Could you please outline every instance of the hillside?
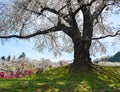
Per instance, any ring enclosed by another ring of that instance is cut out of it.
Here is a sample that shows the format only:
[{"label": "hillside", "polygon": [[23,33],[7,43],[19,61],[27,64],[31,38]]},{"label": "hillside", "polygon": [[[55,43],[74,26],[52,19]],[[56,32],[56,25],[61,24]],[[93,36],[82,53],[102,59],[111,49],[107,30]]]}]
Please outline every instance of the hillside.
[{"label": "hillside", "polygon": [[97,63],[101,62],[105,62],[116,63],[114,62],[120,63],[120,52],[118,52],[112,56],[107,56],[99,58],[93,61],[93,62]]},{"label": "hillside", "polygon": [[117,52],[115,55],[108,59],[109,61],[114,62],[120,62],[120,52]]},{"label": "hillside", "polygon": [[112,67],[98,66],[94,66],[94,67],[91,71],[81,72],[70,72],[69,70],[69,66],[63,66],[61,67],[47,71],[46,71],[42,73],[37,74],[30,77],[21,78],[15,79],[0,79],[0,92],[120,92],[120,67]]}]

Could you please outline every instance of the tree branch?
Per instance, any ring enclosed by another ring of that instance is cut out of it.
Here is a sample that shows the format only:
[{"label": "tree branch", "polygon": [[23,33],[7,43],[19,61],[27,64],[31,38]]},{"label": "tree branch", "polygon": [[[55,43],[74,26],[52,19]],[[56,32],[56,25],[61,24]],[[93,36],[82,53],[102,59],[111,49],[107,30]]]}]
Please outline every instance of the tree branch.
[{"label": "tree branch", "polygon": [[38,15],[39,17],[42,13],[43,14],[44,11],[48,11],[55,14],[61,16],[65,14],[61,13],[60,12],[68,5],[64,5],[63,7],[58,10],[58,11],[54,9],[49,7],[45,7],[41,6],[41,8],[42,8],[40,12],[28,9],[25,7],[24,6],[24,10],[26,10],[33,13]]},{"label": "tree branch", "polygon": [[95,38],[92,38],[92,40],[97,40],[109,37],[116,37],[114,36],[120,35],[120,30],[115,33],[116,34],[111,35],[107,35]]},{"label": "tree branch", "polygon": [[118,4],[120,4],[120,1],[115,0],[111,3],[110,4],[108,3],[107,5],[108,0],[103,0],[103,3],[100,4],[97,8],[97,9],[93,14],[93,20],[97,18],[107,6]]},{"label": "tree branch", "polygon": [[61,30],[61,26],[59,25],[57,26],[55,26],[49,29],[43,31],[39,30],[36,32],[35,33],[23,36],[19,35],[12,35],[4,36],[0,36],[0,38],[6,38],[4,39],[13,38],[18,38],[25,39],[30,38],[35,36],[49,33],[59,31]]},{"label": "tree branch", "polygon": [[104,8],[108,6],[106,4],[103,0],[103,3],[100,4],[98,8],[97,6],[97,10],[93,13],[93,20],[97,18],[101,13],[104,9]]},{"label": "tree branch", "polygon": [[62,11],[67,5],[64,5],[63,7],[58,10],[58,12]]},{"label": "tree branch", "polygon": [[68,21],[70,25],[71,25],[75,28],[79,27],[77,25],[77,24],[74,13],[73,12],[72,5],[71,4],[71,0],[67,0],[67,6],[69,14],[70,17],[69,17],[67,21]]},{"label": "tree branch", "polygon": [[59,12],[54,9],[47,7],[43,7],[45,8],[42,8],[40,12],[28,9],[23,9],[26,10],[38,15],[39,17],[42,13],[43,14],[44,11],[48,11],[53,13],[57,15],[59,15]]},{"label": "tree branch", "polygon": [[[97,0],[92,0],[90,3],[81,5],[79,8],[74,11],[74,15],[76,15],[80,10],[81,9],[86,6],[90,6]],[[78,0],[78,4],[80,1]]]}]

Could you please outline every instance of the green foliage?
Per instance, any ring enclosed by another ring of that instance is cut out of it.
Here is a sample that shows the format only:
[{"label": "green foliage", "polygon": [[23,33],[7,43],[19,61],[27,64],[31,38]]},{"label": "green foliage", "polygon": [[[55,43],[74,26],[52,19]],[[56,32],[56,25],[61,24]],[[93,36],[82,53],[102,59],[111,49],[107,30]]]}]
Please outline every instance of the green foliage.
[{"label": "green foliage", "polygon": [[39,73],[30,77],[27,77],[19,79],[2,80],[1,78],[0,82],[0,92],[120,92],[120,67],[114,67],[98,66],[94,66],[91,71],[81,72],[70,72],[69,69],[70,66],[65,66],[49,70],[50,71],[45,71],[41,73]]}]

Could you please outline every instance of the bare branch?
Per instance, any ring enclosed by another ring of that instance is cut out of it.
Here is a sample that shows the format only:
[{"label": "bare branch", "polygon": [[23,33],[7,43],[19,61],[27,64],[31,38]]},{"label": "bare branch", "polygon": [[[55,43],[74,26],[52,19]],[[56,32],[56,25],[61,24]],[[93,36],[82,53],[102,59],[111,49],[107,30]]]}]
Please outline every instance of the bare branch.
[{"label": "bare branch", "polygon": [[42,14],[43,16],[47,18],[50,22],[54,24],[55,27],[57,25],[51,20],[53,19],[51,19],[44,14]]},{"label": "bare branch", "polygon": [[106,4],[103,0],[103,3],[100,4],[97,8],[97,9],[93,14],[93,19],[96,19],[101,13],[104,9],[104,8],[108,6]]},{"label": "bare branch", "polygon": [[46,34],[52,32],[61,31],[61,27],[58,25],[59,26],[55,26],[49,29],[43,31],[39,30],[36,32],[35,33],[23,36],[19,35],[14,35],[4,36],[0,36],[0,38],[6,38],[4,39],[11,38],[18,38],[25,39],[33,37],[39,35]]},{"label": "bare branch", "polygon": [[64,5],[61,9],[58,10],[58,12],[60,12],[68,5]]},{"label": "bare branch", "polygon": [[55,14],[60,16],[61,15],[65,15],[61,13],[60,12],[68,5],[65,5],[57,11],[57,10],[54,9],[49,7],[43,7],[41,4],[41,8],[42,8],[40,12],[33,10],[29,9],[26,7],[22,8],[25,10],[29,11],[38,15],[39,17],[42,13],[43,14],[44,11],[48,11]]},{"label": "bare branch", "polygon": [[21,28],[20,31],[20,37],[22,34],[23,29],[25,25],[24,23],[23,23]]},{"label": "bare branch", "polygon": [[93,14],[93,19],[99,18],[98,17],[106,7],[111,5],[120,4],[120,1],[114,0],[113,2],[109,3],[108,4],[108,0],[104,0],[101,2],[104,2],[100,4],[97,8],[97,9]]},{"label": "bare branch", "polygon": [[71,4],[71,0],[67,0],[67,6],[69,14],[70,17],[69,17],[67,21],[69,21],[69,24],[76,28],[77,28],[77,24],[74,13],[73,12],[72,5]]},{"label": "bare branch", "polygon": [[23,9],[29,11],[38,15],[39,17],[42,13],[43,14],[44,11],[48,11],[53,13],[57,15],[59,15],[59,12],[54,9],[47,7],[43,7],[45,8],[42,8],[40,12],[28,9]]},{"label": "bare branch", "polygon": [[72,16],[73,13],[71,4],[71,0],[67,0],[67,6],[69,14]]},{"label": "bare branch", "polygon": [[115,33],[116,34],[111,35],[107,35],[95,38],[92,38],[92,40],[97,40],[109,37],[116,37],[114,36],[120,35],[120,30]]},{"label": "bare branch", "polygon": [[[87,6],[91,6],[96,0],[92,0],[90,3],[86,4],[80,4],[81,6],[77,9],[74,11],[74,15],[76,15],[83,7]],[[78,4],[80,1],[78,0]]]}]

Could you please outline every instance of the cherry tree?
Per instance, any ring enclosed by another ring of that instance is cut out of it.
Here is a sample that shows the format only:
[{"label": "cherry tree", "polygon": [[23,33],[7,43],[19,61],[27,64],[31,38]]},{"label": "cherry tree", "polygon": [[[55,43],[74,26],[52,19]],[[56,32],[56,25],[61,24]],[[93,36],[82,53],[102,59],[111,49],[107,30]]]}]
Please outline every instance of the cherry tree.
[{"label": "cherry tree", "polygon": [[92,54],[93,53],[94,53],[96,46],[100,46],[99,50],[105,51],[104,45],[100,43],[99,39],[103,39],[109,37],[114,37],[118,35],[120,35],[120,31],[119,27],[115,30],[113,30],[110,26],[105,23],[105,19],[111,15],[116,13],[119,14],[120,10],[120,1],[118,0],[10,0],[6,3],[2,3],[1,1],[0,8],[0,38],[8,39],[9,38],[13,38],[26,39],[31,38],[35,42],[35,46],[37,50],[41,51],[45,48],[47,47],[48,49],[53,51],[55,55],[59,54],[64,51],[67,52],[73,52],[74,50],[74,61],[71,65],[71,69],[76,70],[84,70],[85,68],[89,68],[92,64],[90,57],[90,50]]}]

